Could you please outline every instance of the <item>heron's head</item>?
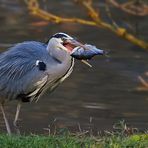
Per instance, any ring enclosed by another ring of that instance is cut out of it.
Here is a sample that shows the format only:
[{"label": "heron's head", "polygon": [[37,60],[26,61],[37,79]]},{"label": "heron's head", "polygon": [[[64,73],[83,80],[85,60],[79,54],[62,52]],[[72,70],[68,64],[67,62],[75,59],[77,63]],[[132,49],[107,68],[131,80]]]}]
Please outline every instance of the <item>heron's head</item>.
[{"label": "heron's head", "polygon": [[64,33],[55,33],[51,38],[48,43],[47,50],[51,53],[49,54],[53,56],[60,61],[64,60],[65,58],[65,54],[68,58],[70,54],[70,56],[75,58],[79,60],[87,60],[92,58],[93,56],[98,55],[106,55],[107,52],[101,49],[99,49],[92,45],[87,44],[83,44],[77,41],[77,40],[70,36]]},{"label": "heron's head", "polygon": [[76,40],[70,36],[64,33],[57,33],[53,35],[49,41],[48,45],[53,47],[59,50],[63,50],[71,54],[74,48],[80,46],[80,47],[83,46],[84,46],[84,45]]}]

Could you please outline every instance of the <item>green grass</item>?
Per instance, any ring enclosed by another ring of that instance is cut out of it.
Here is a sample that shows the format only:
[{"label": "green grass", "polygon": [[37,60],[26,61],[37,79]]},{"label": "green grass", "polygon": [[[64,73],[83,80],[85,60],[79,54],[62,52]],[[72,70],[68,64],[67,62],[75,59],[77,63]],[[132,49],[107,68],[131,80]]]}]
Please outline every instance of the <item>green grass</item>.
[{"label": "green grass", "polygon": [[19,136],[12,136],[12,137],[4,135],[1,135],[0,138],[0,147],[7,148],[80,148],[85,147],[83,148],[88,148],[94,145],[95,143],[95,141],[94,141],[89,138],[84,138],[80,139],[75,137],[63,136]]},{"label": "green grass", "polygon": [[109,137],[104,139],[102,147],[109,148],[148,148],[148,134],[144,134],[142,135],[134,135],[126,137],[121,137],[115,136]]},{"label": "green grass", "polygon": [[115,135],[109,136],[104,136],[100,138],[95,137],[85,137],[87,136],[81,137],[69,135],[57,136],[15,136],[0,135],[0,148],[148,148],[148,134],[136,134],[138,135],[126,136],[124,137]]},{"label": "green grass", "polygon": [[106,131],[104,131],[102,137],[101,135],[97,136],[93,136],[91,132],[82,132],[82,130],[78,133],[73,134],[69,131],[66,129],[56,129],[53,133],[49,133],[52,134],[48,136],[42,135],[31,135],[27,136],[23,135],[19,136],[15,135],[9,136],[5,134],[0,134],[0,148],[148,148],[148,134],[146,133],[140,133],[137,128],[133,128],[127,125],[124,120],[118,122],[113,126],[113,130],[112,132]]}]

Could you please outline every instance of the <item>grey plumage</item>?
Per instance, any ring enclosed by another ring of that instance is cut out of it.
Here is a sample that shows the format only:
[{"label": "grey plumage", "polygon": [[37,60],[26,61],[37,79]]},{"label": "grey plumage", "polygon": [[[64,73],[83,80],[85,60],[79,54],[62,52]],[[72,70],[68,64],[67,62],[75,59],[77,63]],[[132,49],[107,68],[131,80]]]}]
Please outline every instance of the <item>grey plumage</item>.
[{"label": "grey plumage", "polygon": [[37,101],[43,93],[48,87],[50,92],[55,88],[68,77],[71,73],[73,69],[74,64],[74,60],[72,56],[72,52],[74,48],[79,46],[83,48],[83,45],[75,40],[67,34],[63,33],[58,33],[54,35],[49,39],[48,44],[34,41],[29,41],[17,44],[6,51],[0,54],[0,106],[8,133],[10,136],[11,132],[10,127],[7,119],[5,114],[3,105],[8,101],[14,100],[18,100],[18,103],[14,121],[13,124],[15,126],[17,133],[20,133],[17,124],[17,122],[21,106],[20,102],[24,102]]},{"label": "grey plumage", "polygon": [[[47,49],[47,45],[43,43],[32,41],[29,42],[24,42],[16,45],[0,55],[0,91],[1,101],[3,101],[7,99],[10,100],[17,99],[21,99],[21,96],[26,97],[23,95],[29,96],[31,99],[39,97],[40,94],[43,89],[42,87],[46,87],[46,85],[52,90],[59,82],[60,84],[60,80],[67,72],[71,65],[71,61],[72,59],[70,56],[66,66],[61,62],[61,63],[55,58],[57,57],[53,57],[48,53]],[[45,63],[47,68],[45,71],[41,71],[36,64],[37,60],[41,61]],[[35,90],[36,92],[33,96],[29,95],[34,92]]]}]

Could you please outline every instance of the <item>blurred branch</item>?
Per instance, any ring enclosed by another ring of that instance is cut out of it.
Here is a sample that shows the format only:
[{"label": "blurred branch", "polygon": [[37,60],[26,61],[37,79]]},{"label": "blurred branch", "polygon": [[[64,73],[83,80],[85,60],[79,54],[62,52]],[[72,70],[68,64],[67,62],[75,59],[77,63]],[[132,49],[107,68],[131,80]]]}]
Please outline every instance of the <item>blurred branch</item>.
[{"label": "blurred branch", "polygon": [[58,16],[49,12],[44,11],[44,10],[39,7],[39,4],[37,0],[25,0],[28,6],[29,11],[30,9],[31,14],[39,17],[47,21],[48,21],[56,23],[78,23],[92,26],[96,26],[97,25],[96,23],[92,21],[88,21],[83,19],[77,18],[66,18]]},{"label": "blurred branch", "polygon": [[121,10],[133,15],[140,16],[144,16],[148,15],[148,5],[146,4],[143,3],[145,2],[139,1],[134,1],[136,0],[126,2],[122,4],[119,3],[115,0],[108,0],[108,2],[117,8],[121,9]]},{"label": "blurred branch", "polygon": [[[138,77],[142,85],[142,86],[137,88],[137,90],[142,91],[148,91],[148,83],[145,79],[144,81],[144,78],[143,78],[140,76]],[[145,74],[148,78],[148,72],[147,72]]]},{"label": "blurred branch", "polygon": [[133,35],[127,32],[127,30],[125,28],[117,27],[108,23],[104,22],[99,16],[98,18],[97,11],[96,12],[92,5],[92,3],[87,3],[87,1],[85,0],[78,0],[86,9],[89,13],[90,14],[91,14],[90,16],[94,21],[95,22],[104,28],[113,32],[117,35],[129,41],[134,44],[139,46],[145,49],[148,49],[148,43],[145,42],[137,38]]},{"label": "blurred branch", "polygon": [[86,20],[79,18],[69,18],[61,17],[49,12],[43,10],[39,5],[38,0],[25,0],[25,1],[27,4],[28,8],[32,14],[41,18],[47,21],[48,21],[56,23],[77,23],[85,25],[95,26],[97,27],[101,27],[114,33],[120,37],[125,39],[136,45],[137,45],[142,48],[147,49],[148,49],[148,43],[147,43],[142,40],[137,38],[133,35],[127,32],[127,31],[125,28],[119,27],[118,26],[114,24],[110,24],[104,21],[101,17],[99,12],[94,9],[93,5],[93,1],[91,0],[76,0],[74,1],[78,3],[85,8],[88,14],[92,20]]},{"label": "blurred branch", "polygon": [[106,5],[105,6],[106,12],[108,16],[112,22],[112,23],[117,29],[119,27],[115,21],[114,20],[112,16],[112,13],[111,13],[109,5],[108,0],[106,0]]}]

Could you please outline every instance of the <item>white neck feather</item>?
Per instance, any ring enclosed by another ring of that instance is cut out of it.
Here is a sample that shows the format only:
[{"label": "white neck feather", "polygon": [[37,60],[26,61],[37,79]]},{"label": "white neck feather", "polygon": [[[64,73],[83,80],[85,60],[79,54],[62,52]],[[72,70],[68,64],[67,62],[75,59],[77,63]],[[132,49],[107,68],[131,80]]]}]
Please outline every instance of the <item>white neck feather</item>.
[{"label": "white neck feather", "polygon": [[59,47],[63,46],[58,42],[55,41],[57,40],[50,39],[48,45],[47,46],[47,50],[51,56],[57,60],[62,63],[68,61],[66,60],[71,60],[72,57],[71,57],[69,52],[66,51],[66,48],[65,50]]}]

